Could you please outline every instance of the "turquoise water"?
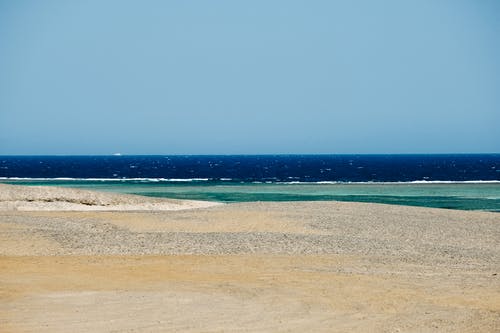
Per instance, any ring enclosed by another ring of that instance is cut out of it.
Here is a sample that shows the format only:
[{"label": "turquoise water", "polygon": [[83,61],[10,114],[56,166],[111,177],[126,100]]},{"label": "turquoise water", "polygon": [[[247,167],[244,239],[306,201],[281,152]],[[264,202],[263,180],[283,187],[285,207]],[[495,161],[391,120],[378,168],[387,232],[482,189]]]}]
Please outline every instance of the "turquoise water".
[{"label": "turquoise water", "polygon": [[205,200],[225,202],[270,201],[309,201],[328,200],[381,203],[416,206],[470,210],[500,211],[500,183],[461,183],[443,184],[387,183],[377,184],[373,183],[353,184],[298,184],[262,183],[188,182],[157,182],[109,181],[55,180],[3,181],[3,183],[33,185],[53,185],[122,193],[137,194],[146,196],[185,199]]}]

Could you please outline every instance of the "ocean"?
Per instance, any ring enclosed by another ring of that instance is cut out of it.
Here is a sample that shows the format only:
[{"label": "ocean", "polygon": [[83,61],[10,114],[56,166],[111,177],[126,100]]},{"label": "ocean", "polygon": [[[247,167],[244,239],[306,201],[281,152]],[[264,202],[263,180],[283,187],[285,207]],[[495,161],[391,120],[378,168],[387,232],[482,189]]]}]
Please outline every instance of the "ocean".
[{"label": "ocean", "polygon": [[472,210],[500,211],[500,154],[449,154],[445,155],[220,155],[130,156],[126,155],[106,156],[0,156],[0,182],[21,185],[47,185],[72,187],[159,197],[221,201],[226,202],[328,200],[368,202]]}]

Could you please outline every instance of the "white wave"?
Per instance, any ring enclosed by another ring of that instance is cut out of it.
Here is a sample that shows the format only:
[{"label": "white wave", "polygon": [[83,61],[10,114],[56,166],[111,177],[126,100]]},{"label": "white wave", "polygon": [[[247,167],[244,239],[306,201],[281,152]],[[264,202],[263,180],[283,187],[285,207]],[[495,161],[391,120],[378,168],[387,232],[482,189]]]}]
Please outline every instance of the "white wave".
[{"label": "white wave", "polygon": [[32,178],[28,177],[0,177],[0,180],[17,181],[79,181],[110,181],[119,182],[136,181],[159,182],[180,182],[203,181],[208,181],[210,178],[178,178],[180,179],[174,178],[78,178],[62,177],[48,178],[36,177]]},{"label": "white wave", "polygon": [[16,180],[25,181],[115,181],[134,180],[138,180],[140,179],[147,180],[147,178],[130,178],[126,179],[122,178],[81,178],[59,177],[49,178],[37,177],[0,177],[0,180],[9,180],[18,181]]},{"label": "white wave", "polygon": [[424,184],[480,184],[484,183],[488,184],[493,183],[493,184],[498,183],[500,183],[500,180],[479,180],[459,181],[442,181],[438,180],[434,181],[422,180],[415,180],[417,181],[405,182],[400,182],[403,183]]},{"label": "white wave", "polygon": [[[289,181],[285,182],[275,181],[253,181],[250,183],[259,184],[264,183],[268,184],[270,183],[284,185],[311,185],[315,184],[322,185],[351,184],[372,184],[376,185],[391,184],[500,184],[500,180],[480,180],[458,181],[445,181],[437,180],[433,181],[427,180],[414,180],[416,181],[385,182],[369,181],[363,182],[341,181],[318,181],[314,182],[302,181]],[[49,178],[37,177],[0,177],[0,181],[69,181],[90,181],[117,182],[131,182],[135,181],[146,182],[196,182],[209,181],[211,178],[82,178],[60,177]],[[220,178],[219,181],[232,181],[235,179],[229,178]]]},{"label": "white wave", "polygon": [[369,185],[381,185],[388,184],[386,185],[397,184],[500,184],[500,180],[481,180],[459,181],[435,181],[419,180],[414,181],[398,181],[390,182],[368,181],[364,182],[342,181],[321,181],[313,182],[301,181],[281,182],[277,182],[277,184],[294,185],[311,185],[315,184],[322,185],[341,185],[345,184],[362,185],[364,184]]},{"label": "white wave", "polygon": [[169,179],[165,179],[164,181],[179,182],[183,182],[200,181],[207,181],[210,179],[206,178],[189,178],[185,179],[181,178],[177,179],[178,178],[173,178]]}]

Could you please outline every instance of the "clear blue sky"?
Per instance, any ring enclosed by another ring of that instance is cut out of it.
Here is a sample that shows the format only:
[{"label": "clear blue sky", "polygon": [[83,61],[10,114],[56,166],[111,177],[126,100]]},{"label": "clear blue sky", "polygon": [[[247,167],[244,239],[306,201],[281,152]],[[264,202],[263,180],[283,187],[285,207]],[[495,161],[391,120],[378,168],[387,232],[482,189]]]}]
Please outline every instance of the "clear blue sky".
[{"label": "clear blue sky", "polygon": [[0,154],[165,154],[300,153],[411,153],[500,152],[500,0],[294,1],[184,1],[102,1],[0,0]]}]

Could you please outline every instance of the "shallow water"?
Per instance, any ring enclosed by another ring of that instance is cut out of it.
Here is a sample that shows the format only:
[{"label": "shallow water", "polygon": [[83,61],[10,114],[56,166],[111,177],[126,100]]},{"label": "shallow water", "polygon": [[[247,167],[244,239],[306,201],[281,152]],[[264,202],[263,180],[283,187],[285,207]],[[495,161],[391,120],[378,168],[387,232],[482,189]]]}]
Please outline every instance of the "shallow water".
[{"label": "shallow water", "polygon": [[454,209],[500,211],[500,183],[463,183],[441,184],[426,183],[422,184],[406,183],[325,184],[240,183],[222,182],[188,182],[123,181],[57,180],[5,180],[1,182],[20,185],[42,185],[71,187],[95,190],[143,195],[147,196],[217,201],[225,202],[270,201],[307,201],[330,200],[380,203]]}]

